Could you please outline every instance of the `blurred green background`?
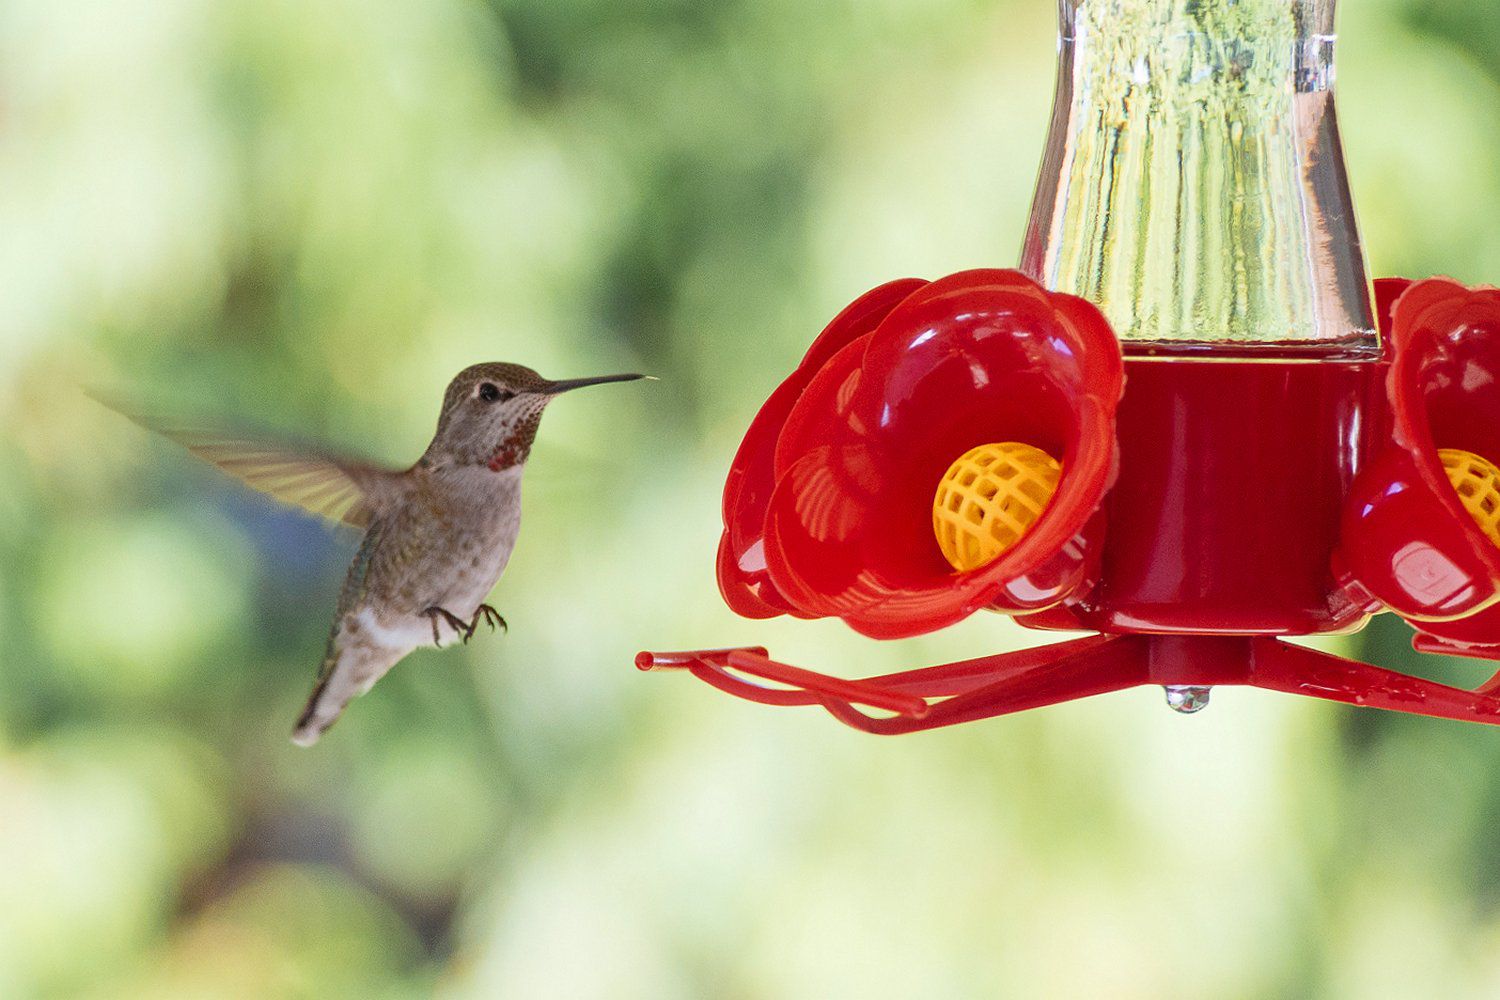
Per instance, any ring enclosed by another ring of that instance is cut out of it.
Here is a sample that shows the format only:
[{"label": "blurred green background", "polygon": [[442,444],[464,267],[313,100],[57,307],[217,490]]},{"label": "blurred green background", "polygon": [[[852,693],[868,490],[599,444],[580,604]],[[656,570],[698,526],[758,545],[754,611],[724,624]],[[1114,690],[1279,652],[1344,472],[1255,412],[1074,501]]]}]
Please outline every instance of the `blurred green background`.
[{"label": "blurred green background", "polygon": [[[0,0],[0,997],[1178,997],[1500,996],[1500,737],[1492,731],[1228,689],[1202,717],[1174,718],[1149,689],[929,736],[886,742],[848,732],[821,714],[744,706],[683,678],[638,675],[635,650],[765,641],[791,662],[862,675],[1014,647],[1029,637],[992,615],[920,641],[880,647],[835,624],[741,623],[720,605],[711,576],[722,474],[750,416],[832,313],[878,281],[1015,261],[1052,97],[1054,5],[1044,0],[125,0]],[[161,405],[287,429],[399,464],[425,446],[447,378],[477,360],[522,361],[556,377],[641,368],[663,381],[578,394],[552,408],[528,473],[526,531],[495,600],[513,629],[459,651],[415,653],[310,753],[286,741],[315,669],[352,539],[234,486],[81,396],[78,384],[125,388]],[[1340,57],[1344,135],[1374,271],[1500,281],[1500,9],[1489,1],[1345,0]],[[1403,625],[1382,623],[1339,648],[1471,684],[1483,671],[1451,660],[1414,664]]]}]

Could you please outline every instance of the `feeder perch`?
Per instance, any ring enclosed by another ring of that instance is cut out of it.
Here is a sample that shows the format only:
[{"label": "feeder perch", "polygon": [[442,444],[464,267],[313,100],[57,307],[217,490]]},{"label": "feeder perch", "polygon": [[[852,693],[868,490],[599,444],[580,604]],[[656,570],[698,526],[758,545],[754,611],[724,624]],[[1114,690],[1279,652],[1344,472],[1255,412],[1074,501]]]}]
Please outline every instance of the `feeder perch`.
[{"label": "feeder perch", "polygon": [[860,297],[827,327],[753,420],[726,482],[717,578],[728,605],[747,619],[836,617],[875,640],[915,637],[990,609],[1039,631],[1093,633],[1089,637],[899,674],[850,681],[777,662],[761,647],[639,655],[641,669],[681,669],[730,694],[773,706],[819,706],[846,724],[878,735],[930,730],[1142,685],[1159,685],[1176,711],[1201,711],[1218,685],[1245,685],[1401,712],[1500,723],[1500,677],[1469,691],[1307,649],[1286,637],[1355,633],[1376,613],[1394,612],[1415,626],[1418,651],[1500,659],[1500,291],[1440,279],[1368,281],[1334,115],[1334,0],[1062,0],[1060,61],[1054,114],[1019,268],[890,282]]}]

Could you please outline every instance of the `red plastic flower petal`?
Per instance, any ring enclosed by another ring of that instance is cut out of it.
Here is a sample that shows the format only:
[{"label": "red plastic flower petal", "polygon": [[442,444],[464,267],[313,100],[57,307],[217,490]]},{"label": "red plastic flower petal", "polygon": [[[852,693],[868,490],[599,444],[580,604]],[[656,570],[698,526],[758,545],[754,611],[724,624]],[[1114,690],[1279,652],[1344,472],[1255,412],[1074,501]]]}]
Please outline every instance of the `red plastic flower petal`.
[{"label": "red plastic flower petal", "polygon": [[1460,526],[1491,580],[1500,581],[1500,554],[1463,507],[1438,456],[1439,449],[1457,449],[1500,462],[1500,289],[1467,287],[1449,279],[1432,279],[1412,284],[1396,304],[1393,336],[1395,355],[1388,384],[1396,442],[1410,454],[1423,485],[1441,502],[1455,525]]},{"label": "red plastic flower petal", "polygon": [[[1396,355],[1388,387],[1398,441],[1413,452],[1439,448],[1458,448],[1500,459],[1500,364],[1500,288],[1470,288],[1444,277],[1412,283],[1395,304],[1393,338]],[[1447,481],[1433,462],[1434,483]]]},{"label": "red plastic flower petal", "polygon": [[[1084,532],[1115,475],[1114,415],[1124,384],[1119,343],[1099,310],[1079,298],[1049,292],[1017,271],[981,270],[957,274],[912,291],[864,340],[851,340],[820,367],[788,414],[775,447],[774,488],[764,529],[766,565],[778,596],[805,616],[837,615],[863,633],[887,639],[918,634],[953,624],[988,604],[1018,614],[1056,605],[1083,582],[1086,548]],[[977,444],[1022,441],[1062,458],[1063,483],[1040,519],[1018,544],[993,563],[971,572],[955,573],[942,557],[931,531],[931,503],[938,481],[951,462]]]},{"label": "red plastic flower petal", "polygon": [[1384,604],[1433,635],[1476,643],[1481,632],[1500,643],[1495,621],[1476,626],[1474,617],[1500,600],[1500,552],[1464,507],[1441,462],[1440,450],[1466,451],[1493,461],[1500,458],[1500,289],[1469,288],[1445,278],[1410,283],[1393,302],[1390,351],[1393,357],[1387,383],[1394,446],[1379,456],[1357,479],[1345,510],[1340,575],[1357,581]]},{"label": "red plastic flower petal", "polygon": [[723,505],[724,531],[718,553],[718,579],[723,597],[734,612],[749,618],[770,618],[785,613],[810,617],[786,601],[771,581],[766,569],[763,535],[767,508],[775,485],[773,462],[776,445],[788,415],[818,372],[844,347],[869,335],[896,306],[928,282],[918,279],[902,279],[872,289],[843,310],[812,344],[797,369],[773,392],[753,421],[735,457],[726,484]]}]

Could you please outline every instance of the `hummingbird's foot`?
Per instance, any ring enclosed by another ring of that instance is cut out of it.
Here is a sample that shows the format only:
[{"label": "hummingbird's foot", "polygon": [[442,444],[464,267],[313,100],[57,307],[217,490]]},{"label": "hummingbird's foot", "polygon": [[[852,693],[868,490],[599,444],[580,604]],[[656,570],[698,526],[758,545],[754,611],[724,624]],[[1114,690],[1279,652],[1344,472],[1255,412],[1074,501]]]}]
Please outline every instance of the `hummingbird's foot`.
[{"label": "hummingbird's foot", "polygon": [[434,644],[440,647],[439,619],[445,622],[466,644],[473,633],[473,626],[445,609],[440,607],[430,607],[421,614],[429,619],[433,629]]},{"label": "hummingbird's foot", "polygon": [[469,634],[473,634],[482,619],[493,631],[497,626],[502,630],[508,633],[508,625],[503,617],[491,606],[487,604],[481,604],[476,611],[473,621],[469,624]]}]

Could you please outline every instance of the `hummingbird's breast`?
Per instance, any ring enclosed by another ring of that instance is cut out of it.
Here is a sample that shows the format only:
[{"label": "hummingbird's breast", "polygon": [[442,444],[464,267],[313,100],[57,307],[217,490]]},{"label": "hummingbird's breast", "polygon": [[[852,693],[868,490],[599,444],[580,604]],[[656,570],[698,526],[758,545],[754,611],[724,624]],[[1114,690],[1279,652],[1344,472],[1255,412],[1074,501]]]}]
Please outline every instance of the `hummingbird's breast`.
[{"label": "hummingbird's breast", "polygon": [[468,616],[481,604],[504,572],[519,533],[521,466],[496,473],[480,465],[444,470],[418,485],[398,519],[403,522],[393,548],[395,568],[392,598],[402,606],[402,613],[420,614],[430,607],[441,607],[461,616]]}]

